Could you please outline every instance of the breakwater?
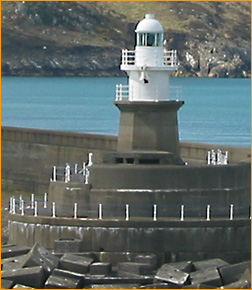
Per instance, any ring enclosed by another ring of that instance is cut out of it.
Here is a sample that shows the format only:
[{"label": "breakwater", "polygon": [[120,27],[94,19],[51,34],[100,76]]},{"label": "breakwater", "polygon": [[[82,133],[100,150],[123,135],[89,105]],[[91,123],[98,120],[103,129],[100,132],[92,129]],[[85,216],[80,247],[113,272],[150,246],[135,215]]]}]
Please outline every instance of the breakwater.
[{"label": "breakwater", "polygon": [[[93,151],[94,155],[94,163],[100,163],[102,154],[107,151],[115,151],[117,146],[117,136],[113,136],[93,134],[65,132],[11,127],[2,127],[1,145],[2,149],[2,189],[21,190],[29,192],[46,192],[48,189],[51,171],[53,166],[64,166],[66,162],[79,163],[86,162],[88,153]],[[193,162],[205,162],[208,150],[215,149],[228,150],[229,154],[229,162],[234,163],[250,159],[250,148],[235,147],[204,144],[185,142],[180,142],[181,157],[186,161]]]}]

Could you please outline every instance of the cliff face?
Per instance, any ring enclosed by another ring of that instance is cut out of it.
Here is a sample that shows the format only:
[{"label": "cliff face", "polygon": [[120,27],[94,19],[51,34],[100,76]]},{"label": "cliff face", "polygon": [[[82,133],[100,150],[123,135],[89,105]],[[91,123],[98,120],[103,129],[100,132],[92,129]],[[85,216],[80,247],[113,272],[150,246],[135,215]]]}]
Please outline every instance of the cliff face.
[{"label": "cliff face", "polygon": [[251,21],[250,8],[250,2],[238,1],[219,2],[197,1],[188,2],[178,1],[157,2],[103,1],[92,2],[80,1],[47,1],[43,2],[37,1],[8,1],[1,2],[2,18],[2,75],[38,76],[113,76],[124,75],[119,71],[121,48],[133,49],[134,45],[134,29],[137,21],[142,19],[145,13],[154,13],[164,26],[168,49],[177,49],[179,58],[180,66],[177,76],[222,77],[250,77],[251,55],[250,25]]}]

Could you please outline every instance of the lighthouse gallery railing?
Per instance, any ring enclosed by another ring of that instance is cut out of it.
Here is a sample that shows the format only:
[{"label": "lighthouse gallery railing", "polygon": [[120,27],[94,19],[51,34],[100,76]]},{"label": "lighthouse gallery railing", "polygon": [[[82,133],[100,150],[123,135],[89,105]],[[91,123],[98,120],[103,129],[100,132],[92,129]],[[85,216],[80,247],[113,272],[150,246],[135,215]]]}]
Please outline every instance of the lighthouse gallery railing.
[{"label": "lighthouse gallery railing", "polygon": [[[115,100],[118,101],[129,100],[129,85],[117,84],[116,87],[116,96]],[[170,96],[169,100],[177,100],[177,101],[182,99],[182,87],[180,86],[170,86],[169,91]],[[153,91],[153,97],[157,96],[158,94],[158,87],[156,91]]]},{"label": "lighthouse gallery railing", "polygon": [[[175,50],[164,50],[164,54],[163,63],[164,66],[176,66],[178,65],[177,58],[177,51]],[[123,49],[122,52],[122,65],[134,66],[135,64],[135,57],[136,53],[135,50],[131,50]]]}]

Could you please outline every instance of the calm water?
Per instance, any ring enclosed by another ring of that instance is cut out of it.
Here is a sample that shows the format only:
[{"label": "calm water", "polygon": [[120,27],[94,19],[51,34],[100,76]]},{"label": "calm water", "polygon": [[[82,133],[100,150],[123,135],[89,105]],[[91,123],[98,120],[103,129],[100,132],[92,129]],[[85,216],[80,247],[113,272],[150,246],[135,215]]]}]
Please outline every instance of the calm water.
[{"label": "calm water", "polygon": [[[84,132],[117,135],[119,123],[119,112],[113,104],[115,97],[115,85],[121,83],[126,85],[126,78],[51,78],[2,77],[1,118],[2,126],[10,126],[80,132]],[[171,85],[182,86],[184,105],[179,112],[180,140],[187,141],[250,147],[251,120],[250,99],[251,94],[250,79],[212,79],[190,78],[174,78]]]}]

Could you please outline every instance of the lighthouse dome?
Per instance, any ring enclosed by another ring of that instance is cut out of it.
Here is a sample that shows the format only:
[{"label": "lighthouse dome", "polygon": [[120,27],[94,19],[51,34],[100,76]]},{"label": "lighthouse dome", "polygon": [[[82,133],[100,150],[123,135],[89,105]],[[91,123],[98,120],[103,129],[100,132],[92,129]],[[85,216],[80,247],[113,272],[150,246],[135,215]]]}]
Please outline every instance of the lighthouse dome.
[{"label": "lighthouse dome", "polygon": [[139,22],[136,28],[135,32],[138,33],[147,33],[145,32],[154,33],[161,33],[164,31],[162,26],[160,22],[157,20],[155,18],[154,14],[146,14],[144,19]]}]

